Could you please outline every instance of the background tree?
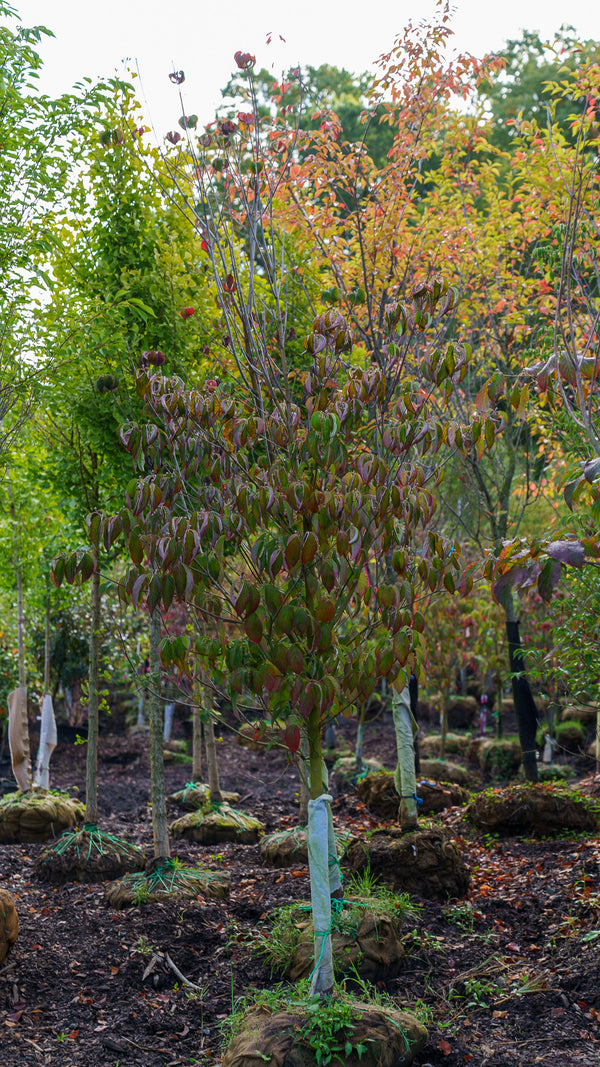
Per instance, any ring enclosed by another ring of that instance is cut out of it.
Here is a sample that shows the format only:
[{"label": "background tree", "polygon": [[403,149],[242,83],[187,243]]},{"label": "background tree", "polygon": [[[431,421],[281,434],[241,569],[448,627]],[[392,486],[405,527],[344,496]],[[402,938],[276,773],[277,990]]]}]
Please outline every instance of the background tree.
[{"label": "background tree", "polygon": [[[490,82],[482,82],[478,88],[478,97],[483,100],[491,116],[493,126],[489,136],[491,143],[505,151],[518,144],[521,121],[533,122],[542,130],[547,125],[547,109],[551,110],[558,127],[565,137],[572,140],[571,122],[572,106],[569,95],[571,89],[576,89],[578,78],[582,70],[591,62],[597,62],[600,57],[600,43],[596,40],[580,40],[572,26],[563,25],[552,42],[543,41],[536,32],[523,31],[521,38],[508,40],[504,48],[495,55],[505,63],[502,71]],[[555,108],[551,85],[560,82],[565,92]]]}]

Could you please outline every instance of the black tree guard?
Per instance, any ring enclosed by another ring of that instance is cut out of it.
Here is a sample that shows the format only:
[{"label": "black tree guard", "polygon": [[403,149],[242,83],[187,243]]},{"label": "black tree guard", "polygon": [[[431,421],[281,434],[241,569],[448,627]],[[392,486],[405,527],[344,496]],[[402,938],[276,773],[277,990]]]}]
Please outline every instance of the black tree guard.
[{"label": "black tree guard", "polygon": [[512,690],[522,754],[522,760],[525,777],[528,781],[534,782],[538,781],[537,766],[536,733],[538,724],[536,707],[528,680],[524,670],[524,663],[518,621],[506,620],[506,627],[509,649],[510,668],[512,676]]}]

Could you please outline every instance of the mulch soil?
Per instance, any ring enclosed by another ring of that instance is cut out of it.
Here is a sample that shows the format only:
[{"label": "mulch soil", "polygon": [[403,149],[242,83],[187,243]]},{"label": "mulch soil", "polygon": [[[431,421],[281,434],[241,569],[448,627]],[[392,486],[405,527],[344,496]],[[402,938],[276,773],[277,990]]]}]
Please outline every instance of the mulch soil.
[{"label": "mulch soil", "polygon": [[[0,886],[13,893],[20,922],[19,939],[0,968],[0,1064],[4,1067],[172,1067],[219,1064],[222,1053],[222,1026],[236,1002],[253,988],[273,985],[267,966],[248,949],[273,907],[308,898],[307,866],[273,869],[262,864],[258,845],[225,844],[207,847],[177,839],[172,850],[185,864],[230,871],[232,890],[229,900],[168,902],[115,911],[104,903],[105,884],[47,885],[35,879],[32,868],[43,844],[0,845]],[[406,924],[406,961],[399,976],[380,986],[400,1008],[416,1011],[427,1025],[430,1040],[415,1062],[423,1067],[526,1067],[530,1065],[596,1067],[600,1064],[600,872],[597,834],[545,839],[495,838],[470,830],[456,807],[434,818],[459,847],[472,873],[469,896],[455,905],[424,901]],[[103,735],[100,760],[100,827],[152,852],[148,760],[143,739]],[[248,752],[227,731],[219,744],[222,787],[241,793],[239,808],[259,817],[267,833],[296,824],[298,781],[283,752]],[[77,788],[84,797],[85,746],[62,744],[52,757],[51,783],[54,788]],[[360,835],[379,826],[352,789],[334,798],[335,827]],[[394,739],[391,723],[379,721],[368,725],[364,754],[394,767]],[[189,777],[190,765],[175,763],[165,767],[169,792],[182,787]],[[355,725],[344,722],[339,739],[353,744]],[[174,968],[197,988],[186,987]]]}]

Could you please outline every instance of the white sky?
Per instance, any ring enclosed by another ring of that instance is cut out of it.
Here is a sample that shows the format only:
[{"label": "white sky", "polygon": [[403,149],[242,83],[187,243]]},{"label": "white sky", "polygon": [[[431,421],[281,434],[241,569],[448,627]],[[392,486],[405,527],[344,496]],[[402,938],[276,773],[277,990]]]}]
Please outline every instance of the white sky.
[{"label": "white sky", "polygon": [[[289,0],[220,0],[96,0],[10,0],[26,26],[44,24],[56,34],[41,49],[45,62],[41,88],[52,95],[68,90],[81,77],[125,75],[124,59],[139,66],[143,94],[141,98],[146,122],[153,122],[159,138],[176,126],[180,112],[176,90],[167,79],[172,68],[185,70],[184,101],[186,113],[198,113],[201,124],[209,121],[234,68],[233,53],[239,49],[257,55],[257,65],[273,69],[274,76],[297,64],[317,66],[326,62],[356,72],[366,70],[381,53],[387,51],[408,20],[418,21],[434,12],[434,0],[353,0],[332,4],[330,0],[303,0],[292,6]],[[455,48],[478,56],[501,48],[506,39],[520,36],[522,29],[538,31],[544,39],[552,38],[563,22],[574,26],[581,36],[600,39],[600,8],[595,0],[506,0],[497,3],[481,0],[455,0]],[[273,34],[273,44],[265,45],[268,32]]]}]

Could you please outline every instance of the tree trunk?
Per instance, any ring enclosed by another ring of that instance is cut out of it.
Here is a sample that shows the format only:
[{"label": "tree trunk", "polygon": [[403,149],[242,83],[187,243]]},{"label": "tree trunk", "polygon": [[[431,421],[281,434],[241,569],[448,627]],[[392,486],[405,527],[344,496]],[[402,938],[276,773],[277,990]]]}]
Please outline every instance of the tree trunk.
[{"label": "tree trunk", "polygon": [[46,598],[45,611],[45,633],[44,656],[44,694],[50,694],[50,594],[48,593]]},{"label": "tree trunk", "polygon": [[300,781],[299,808],[299,826],[306,827],[308,823],[308,804],[310,797],[309,783],[310,779],[309,750],[308,739],[305,729],[301,730],[299,775]]},{"label": "tree trunk", "polygon": [[400,694],[394,688],[392,698],[392,706],[397,745],[397,765],[395,773],[395,786],[400,798],[399,815],[400,824],[403,830],[416,829],[418,824],[418,805],[417,801],[414,748],[414,720],[411,715],[409,687],[405,686]]},{"label": "tree trunk", "polygon": [[496,718],[496,728],[495,732],[496,740],[501,740],[503,736],[502,704],[503,690],[503,681],[501,675],[497,673],[496,678],[496,699],[497,703]]},{"label": "tree trunk", "polygon": [[201,686],[197,685],[193,701],[192,716],[192,781],[196,783],[202,783],[202,732],[201,709]]},{"label": "tree trunk", "polygon": [[100,575],[97,554],[94,553],[94,569],[91,581],[91,619],[89,652],[88,732],[86,770],[86,824],[95,825],[98,820],[97,792],[98,772],[99,684],[100,638],[101,603],[100,588]]},{"label": "tree trunk", "polygon": [[[411,675],[409,681],[410,710],[416,727],[418,716],[418,681],[415,675]],[[415,729],[413,740],[414,755],[415,771],[416,775],[420,775],[420,755],[418,739],[418,733]]]},{"label": "tree trunk", "polygon": [[342,897],[341,880],[337,858],[330,803],[331,799],[325,791],[326,787],[323,767],[319,710],[313,709],[309,716],[307,725],[310,775],[310,800],[308,806],[308,827],[307,831],[312,910],[314,934],[315,965],[311,978],[310,995],[318,994],[325,995],[332,991],[334,984],[333,960],[331,936],[332,914],[332,898]]},{"label": "tree trunk", "polygon": [[505,605],[506,621],[506,629],[509,647],[509,653],[513,698],[517,720],[519,737],[522,751],[523,768],[526,780],[533,782],[538,781],[537,764],[536,733],[538,723],[537,710],[525,671],[518,621],[515,617],[512,599]]},{"label": "tree trunk", "polygon": [[209,714],[204,726],[207,762],[207,772],[211,803],[219,804],[223,802],[220,786],[213,719]]},{"label": "tree trunk", "polygon": [[367,703],[361,703],[357,732],[355,751],[356,770],[357,775],[361,775],[363,768],[363,749]]},{"label": "tree trunk", "polygon": [[445,689],[442,696],[442,706],[440,716],[440,726],[441,746],[440,744],[441,758],[445,759],[447,732],[448,734],[448,714],[450,695],[450,689]]},{"label": "tree trunk", "polygon": [[26,687],[25,653],[24,638],[24,596],[22,563],[17,536],[17,516],[10,481],[7,487],[10,514],[12,522],[12,546],[13,566],[15,574],[17,609],[17,643],[19,688]]},{"label": "tree trunk", "polygon": [[160,685],[161,681],[161,667],[159,651],[159,644],[161,632],[161,616],[156,608],[150,618],[149,639],[149,655],[150,665],[149,688],[149,744],[151,787],[151,799],[154,851],[154,859],[166,859],[170,857],[170,850],[167,819],[164,772],[162,711]]}]

